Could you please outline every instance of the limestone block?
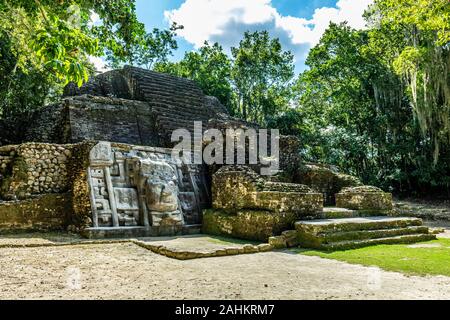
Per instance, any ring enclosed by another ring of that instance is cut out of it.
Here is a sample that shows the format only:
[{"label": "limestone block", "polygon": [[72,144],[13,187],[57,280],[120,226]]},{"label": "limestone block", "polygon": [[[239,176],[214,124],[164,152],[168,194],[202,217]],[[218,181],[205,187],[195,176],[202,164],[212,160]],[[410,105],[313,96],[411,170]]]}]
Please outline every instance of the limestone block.
[{"label": "limestone block", "polygon": [[285,237],[281,236],[272,236],[274,237],[270,237],[268,241],[269,241],[269,245],[276,249],[280,249],[287,248],[287,243]]},{"label": "limestone block", "polygon": [[280,213],[285,212],[291,212],[296,213],[298,217],[314,216],[318,216],[323,207],[323,194],[316,193],[306,186],[295,184],[273,182],[267,181],[250,168],[245,166],[225,166],[214,174],[212,187],[213,203],[213,208],[217,209],[234,210],[246,209],[271,211]]},{"label": "limestone block", "polygon": [[299,244],[297,236],[297,231],[295,230],[288,230],[282,232],[282,237],[284,237],[286,241],[287,246],[290,247],[297,247]]},{"label": "limestone block", "polygon": [[379,210],[392,210],[393,206],[392,201],[392,194],[386,193],[380,189],[376,187],[370,186],[362,186],[360,187],[354,187],[344,188],[340,193],[336,194],[336,205],[339,207],[356,210],[366,210],[370,211]]},{"label": "limestone block", "polygon": [[100,142],[90,150],[90,164],[93,166],[100,166],[104,165],[109,166],[113,164],[113,160],[112,156],[111,145],[109,142]]},{"label": "limestone block", "polygon": [[203,217],[202,232],[206,234],[228,236],[248,240],[262,241],[266,242],[269,237],[281,234],[283,230],[291,229],[297,219],[296,215],[292,213],[282,213],[278,214],[270,211],[254,210],[247,210],[243,209],[235,212],[229,212],[222,210],[208,209],[203,211]]}]

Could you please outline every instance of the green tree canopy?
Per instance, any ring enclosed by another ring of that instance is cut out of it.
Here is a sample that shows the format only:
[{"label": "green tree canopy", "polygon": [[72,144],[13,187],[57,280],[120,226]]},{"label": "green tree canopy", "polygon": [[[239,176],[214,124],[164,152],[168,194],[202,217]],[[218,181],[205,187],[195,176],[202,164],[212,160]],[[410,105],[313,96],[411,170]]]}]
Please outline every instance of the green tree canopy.
[{"label": "green tree canopy", "polygon": [[[126,0],[74,0],[70,1],[58,0],[0,0],[0,30],[10,43],[11,53],[15,56],[16,64],[15,70],[19,69],[26,73],[31,68],[50,73],[58,79],[64,82],[74,81],[80,85],[88,79],[88,55],[101,56],[107,48],[119,57],[128,56],[134,43],[139,42],[145,34],[144,27],[136,18],[134,1]],[[99,25],[92,24],[90,19],[96,13],[102,21]]]},{"label": "green tree canopy", "polygon": [[112,68],[119,68],[126,64],[145,68],[150,70],[154,68],[154,65],[166,63],[169,57],[178,47],[176,39],[175,40],[177,30],[183,29],[183,26],[179,26],[175,23],[167,30],[161,30],[155,27],[152,32],[145,34],[142,40],[131,45],[130,46],[128,54],[123,56],[121,55],[117,55],[114,51],[108,50],[107,55],[107,60],[109,61]]}]

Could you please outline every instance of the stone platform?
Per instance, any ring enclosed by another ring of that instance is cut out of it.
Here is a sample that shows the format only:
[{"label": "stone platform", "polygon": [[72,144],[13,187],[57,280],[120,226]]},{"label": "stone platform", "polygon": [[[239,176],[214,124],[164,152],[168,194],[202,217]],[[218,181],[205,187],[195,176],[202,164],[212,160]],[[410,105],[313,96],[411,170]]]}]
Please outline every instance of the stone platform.
[{"label": "stone platform", "polygon": [[357,248],[377,244],[412,243],[422,241],[432,240],[437,237],[429,232],[428,227],[424,226],[422,220],[417,218],[402,218],[386,217],[363,217],[332,219],[324,219],[305,221],[299,221],[295,223],[300,247],[321,249],[324,250],[341,250]]},{"label": "stone platform", "polygon": [[179,260],[186,260],[202,258],[216,257],[264,252],[270,251],[274,248],[266,243],[249,242],[236,240],[228,238],[218,237],[214,237],[203,235],[192,235],[192,236],[157,238],[141,238],[137,240],[133,240],[133,243],[151,251],[155,253]]}]

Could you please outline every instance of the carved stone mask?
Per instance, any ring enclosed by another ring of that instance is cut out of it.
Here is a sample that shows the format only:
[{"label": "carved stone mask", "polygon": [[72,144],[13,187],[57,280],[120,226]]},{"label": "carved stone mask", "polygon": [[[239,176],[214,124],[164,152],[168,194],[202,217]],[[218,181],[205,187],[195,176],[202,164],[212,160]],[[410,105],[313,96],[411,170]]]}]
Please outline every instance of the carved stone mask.
[{"label": "carved stone mask", "polygon": [[148,208],[152,211],[165,212],[172,212],[178,210],[178,188],[173,181],[151,181],[149,178],[146,185],[146,199]]},{"label": "carved stone mask", "polygon": [[176,174],[173,168],[167,163],[159,161],[147,160],[141,161],[141,179],[144,179],[144,189],[147,206],[150,211],[165,212],[172,212],[178,210],[178,190]]}]

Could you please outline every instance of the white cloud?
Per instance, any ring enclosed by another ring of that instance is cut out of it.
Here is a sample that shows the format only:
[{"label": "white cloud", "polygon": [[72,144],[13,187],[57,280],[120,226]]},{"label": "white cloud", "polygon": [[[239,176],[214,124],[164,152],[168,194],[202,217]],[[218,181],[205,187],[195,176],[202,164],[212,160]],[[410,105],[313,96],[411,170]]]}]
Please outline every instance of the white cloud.
[{"label": "white cloud", "polygon": [[102,21],[97,13],[93,11],[91,11],[90,18],[88,24],[89,27],[96,26],[97,26],[101,25]]},{"label": "white cloud", "polygon": [[100,57],[89,56],[89,60],[94,66],[97,72],[103,73],[111,70],[111,69],[107,67],[107,63]]},{"label": "white cloud", "polygon": [[339,0],[336,5],[336,8],[325,7],[316,9],[311,20],[288,16],[289,17],[282,17],[281,15],[277,21],[279,27],[289,33],[294,44],[307,43],[312,46],[316,45],[331,22],[339,23],[347,21],[350,26],[356,29],[361,29],[365,28],[365,21],[362,15],[369,5],[373,3],[373,0]]},{"label": "white cloud", "polygon": [[167,20],[183,25],[185,29],[180,31],[179,35],[183,37],[189,42],[193,44],[197,47],[201,47],[205,40],[210,40],[212,36],[226,33],[227,31],[224,27],[229,23],[233,21],[248,25],[263,23],[271,20],[276,15],[276,11],[270,4],[270,0],[249,0],[245,1],[239,0],[186,0],[178,9],[164,12]]},{"label": "white cloud", "polygon": [[244,31],[268,30],[274,36],[279,37],[283,45],[294,53],[297,60],[304,60],[309,48],[317,44],[331,21],[336,23],[347,21],[350,26],[360,29],[365,27],[365,23],[362,14],[369,4],[373,4],[373,0],[339,0],[334,8],[324,7],[316,9],[310,20],[301,17],[283,16],[272,6],[271,0],[187,0],[177,9],[165,12],[166,19],[170,22],[176,22],[184,26],[183,30],[179,31],[179,35],[197,48],[202,46],[205,41],[218,42],[226,48],[237,45]]}]

